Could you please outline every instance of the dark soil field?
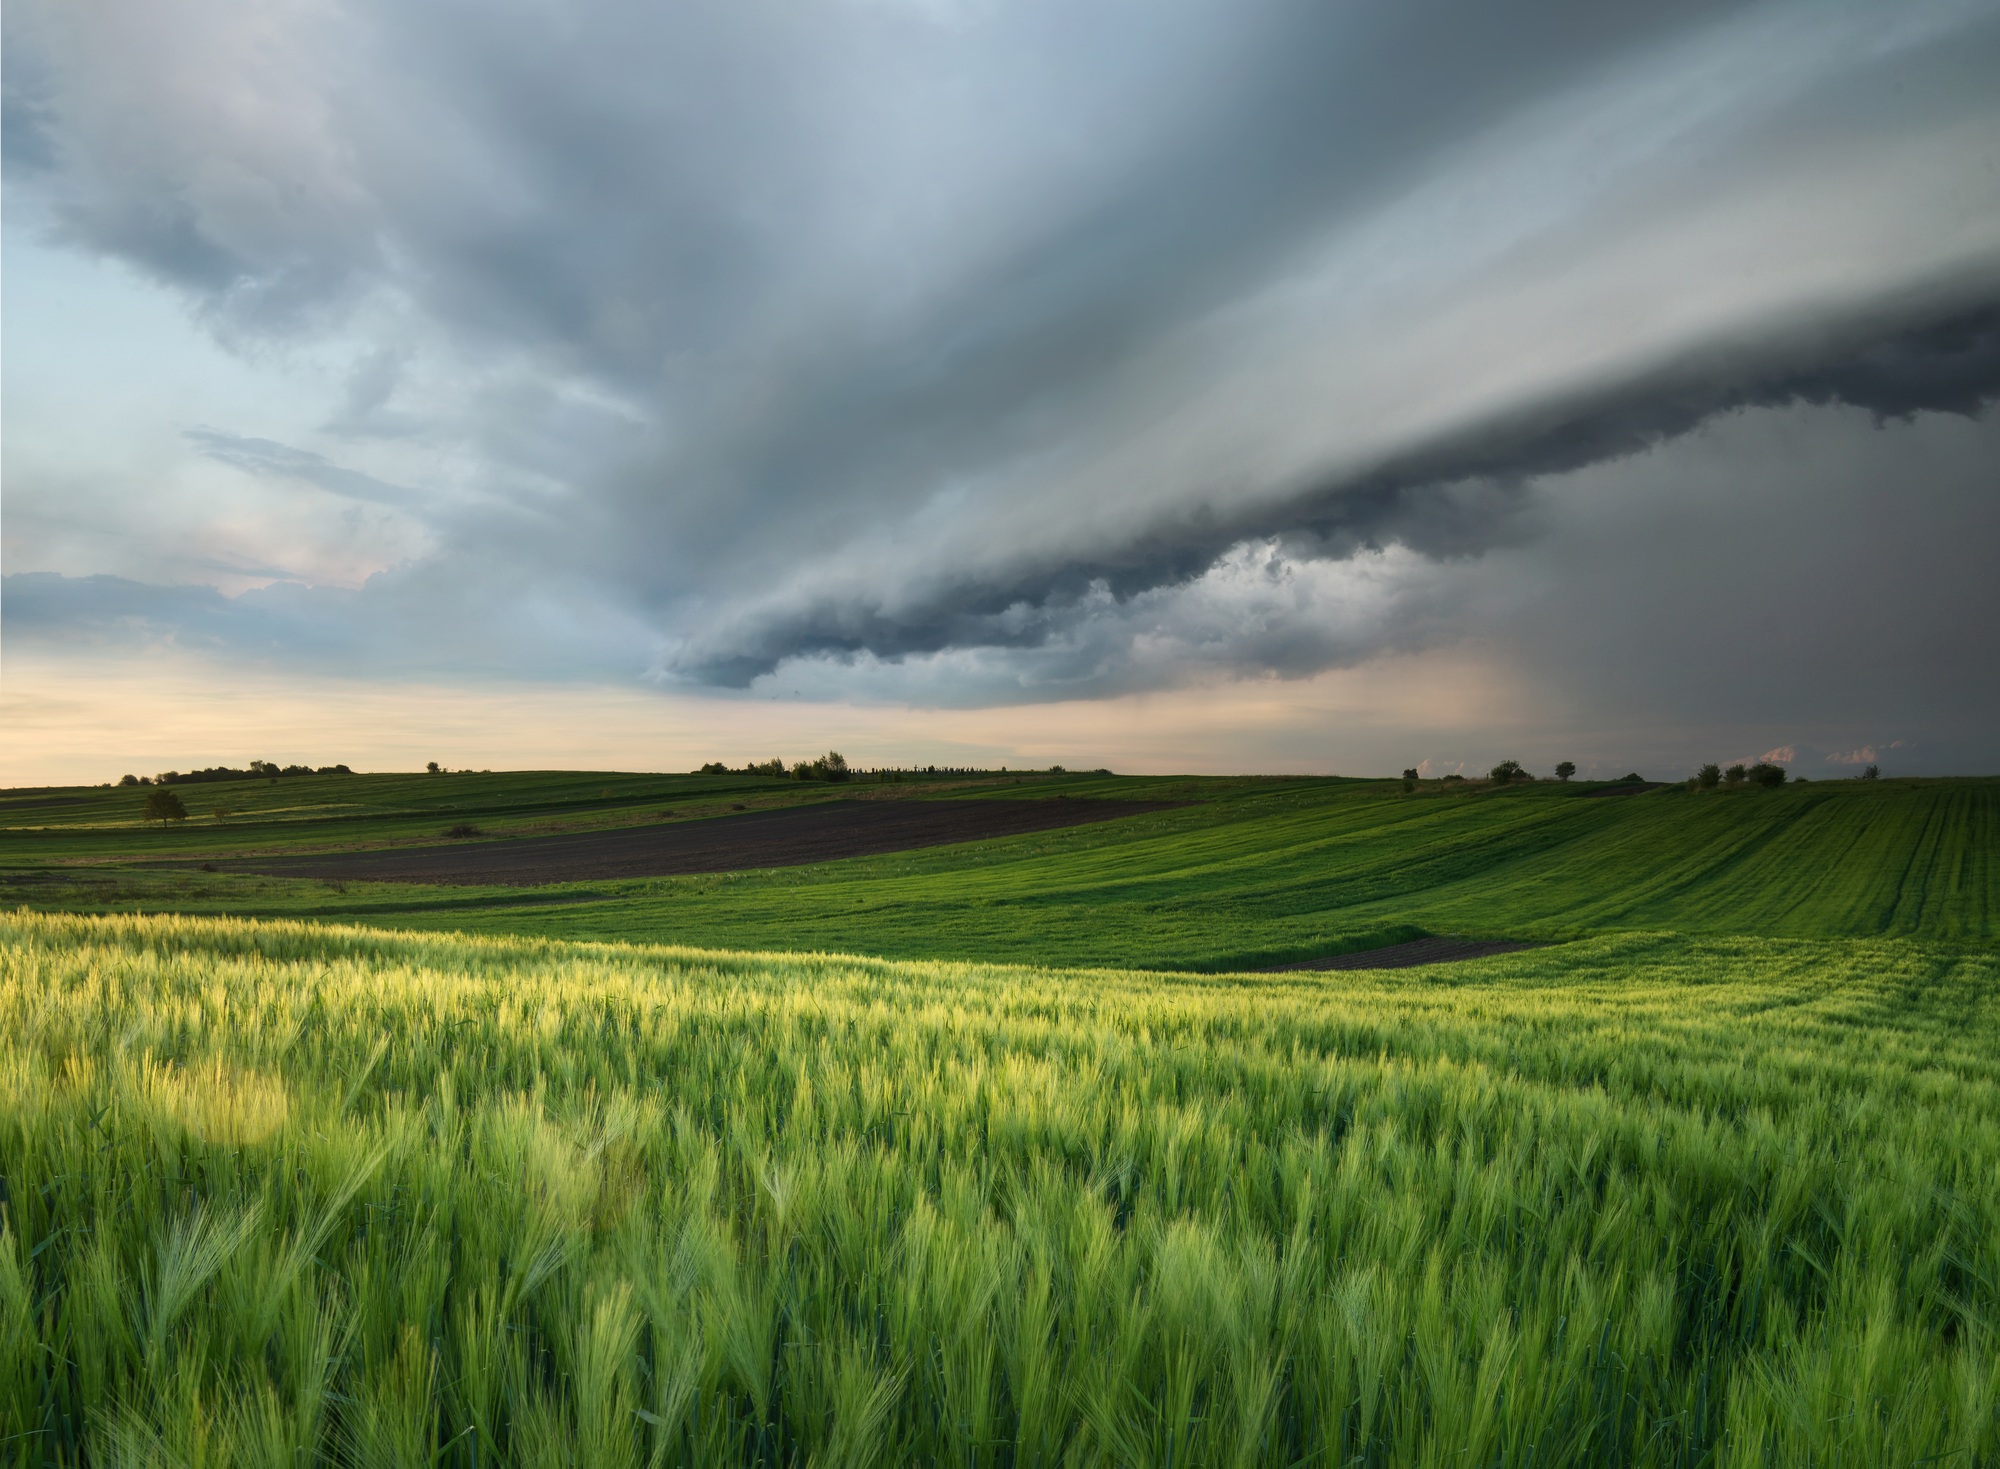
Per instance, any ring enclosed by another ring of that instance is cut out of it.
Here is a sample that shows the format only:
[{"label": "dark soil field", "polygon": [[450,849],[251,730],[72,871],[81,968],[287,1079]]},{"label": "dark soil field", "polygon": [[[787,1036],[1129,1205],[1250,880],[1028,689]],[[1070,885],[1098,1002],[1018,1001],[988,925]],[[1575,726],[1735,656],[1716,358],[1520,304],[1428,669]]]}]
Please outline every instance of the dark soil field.
[{"label": "dark soil field", "polygon": [[531,885],[794,866],[1003,837],[1095,823],[1171,808],[1184,802],[1057,799],[1040,800],[841,801],[655,826],[489,841],[467,840],[443,846],[264,857],[216,863],[219,870],[298,878],[473,885]]},{"label": "dark soil field", "polygon": [[1537,948],[1539,944],[1506,940],[1480,940],[1439,936],[1318,959],[1270,967],[1263,972],[1388,969],[1473,959]]}]

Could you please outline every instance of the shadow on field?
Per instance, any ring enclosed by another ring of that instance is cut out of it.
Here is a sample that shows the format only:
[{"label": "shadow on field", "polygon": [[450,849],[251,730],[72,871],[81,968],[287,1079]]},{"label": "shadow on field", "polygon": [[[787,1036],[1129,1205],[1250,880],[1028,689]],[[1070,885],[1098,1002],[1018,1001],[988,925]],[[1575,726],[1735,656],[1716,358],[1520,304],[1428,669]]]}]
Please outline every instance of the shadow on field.
[{"label": "shadow on field", "polygon": [[1449,937],[1429,937],[1388,946],[1270,967],[1257,972],[1272,972],[1389,969],[1467,960],[1543,947],[1540,943],[1504,940],[1477,940]]},{"label": "shadow on field", "polygon": [[839,801],[657,826],[424,847],[237,859],[216,863],[223,870],[282,877],[472,885],[526,885],[689,874],[799,865],[1010,836],[1095,823],[1175,808],[1189,803],[1056,798],[1039,800]]}]

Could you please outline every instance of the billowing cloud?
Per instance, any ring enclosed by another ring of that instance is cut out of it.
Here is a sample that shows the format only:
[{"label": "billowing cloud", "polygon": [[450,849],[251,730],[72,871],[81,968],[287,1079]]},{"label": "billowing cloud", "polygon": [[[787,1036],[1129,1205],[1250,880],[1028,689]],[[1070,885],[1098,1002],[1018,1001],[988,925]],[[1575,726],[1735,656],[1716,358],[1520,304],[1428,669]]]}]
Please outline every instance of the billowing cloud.
[{"label": "billowing cloud", "polygon": [[206,331],[314,398],[283,425],[206,410],[177,429],[200,460],[409,518],[411,552],[340,595],[284,577],[233,597],[88,579],[9,581],[9,637],[128,631],[311,657],[617,669],[662,683],[958,704],[1077,697],[1237,676],[1295,677],[1522,625],[1527,566],[1565,495],[1732,417],[1846,425],[1845,408],[1893,425],[1921,479],[1940,418],[1977,419],[2000,392],[2000,9],[1979,0],[1610,7],[1551,1],[1501,8],[1453,0],[1311,8],[1264,0],[1034,0],[1006,7],[740,0],[594,6],[99,0],[20,0],[5,12],[9,205],[46,243],[118,262],[184,299]]}]

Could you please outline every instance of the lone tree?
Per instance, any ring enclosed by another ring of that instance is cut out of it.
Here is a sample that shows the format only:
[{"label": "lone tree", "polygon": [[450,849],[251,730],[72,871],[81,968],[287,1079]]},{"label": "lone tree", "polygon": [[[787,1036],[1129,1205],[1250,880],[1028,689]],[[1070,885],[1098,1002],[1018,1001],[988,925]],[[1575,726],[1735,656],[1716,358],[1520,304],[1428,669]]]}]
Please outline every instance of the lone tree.
[{"label": "lone tree", "polygon": [[1412,782],[1420,779],[1417,768],[1406,768],[1402,774],[1402,779],[1407,782]]},{"label": "lone tree", "polygon": [[1575,775],[1577,767],[1574,762],[1566,760],[1557,764],[1555,768],[1555,775],[1559,781],[1567,782]]},{"label": "lone tree", "polygon": [[1865,780],[1875,780],[1880,778],[1879,765],[1871,763],[1861,773],[1859,778]]},{"label": "lone tree", "polygon": [[148,794],[144,808],[144,819],[160,821],[164,831],[170,822],[184,821],[189,814],[178,795],[166,787],[155,787]]},{"label": "lone tree", "polygon": [[428,774],[438,774],[442,773],[440,765],[437,761],[434,760],[427,762],[426,768]]},{"label": "lone tree", "polygon": [[1525,768],[1516,760],[1508,759],[1501,762],[1491,769],[1489,777],[1494,784],[1504,784],[1526,777]]}]

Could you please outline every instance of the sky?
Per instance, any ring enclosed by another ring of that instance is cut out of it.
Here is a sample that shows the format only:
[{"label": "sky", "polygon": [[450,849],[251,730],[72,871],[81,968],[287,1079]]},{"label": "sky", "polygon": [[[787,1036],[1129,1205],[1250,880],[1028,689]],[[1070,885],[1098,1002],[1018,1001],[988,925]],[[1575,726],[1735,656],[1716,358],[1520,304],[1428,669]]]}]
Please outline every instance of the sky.
[{"label": "sky", "polygon": [[840,748],[852,761],[1364,774],[1479,772],[1500,759],[1671,778],[1705,761],[1773,758],[1808,776],[2000,772],[2000,0],[1778,0],[1650,6],[1458,0],[623,0],[14,0],[5,8],[0,231],[0,782],[34,785],[261,758],[374,767],[682,769]]}]

